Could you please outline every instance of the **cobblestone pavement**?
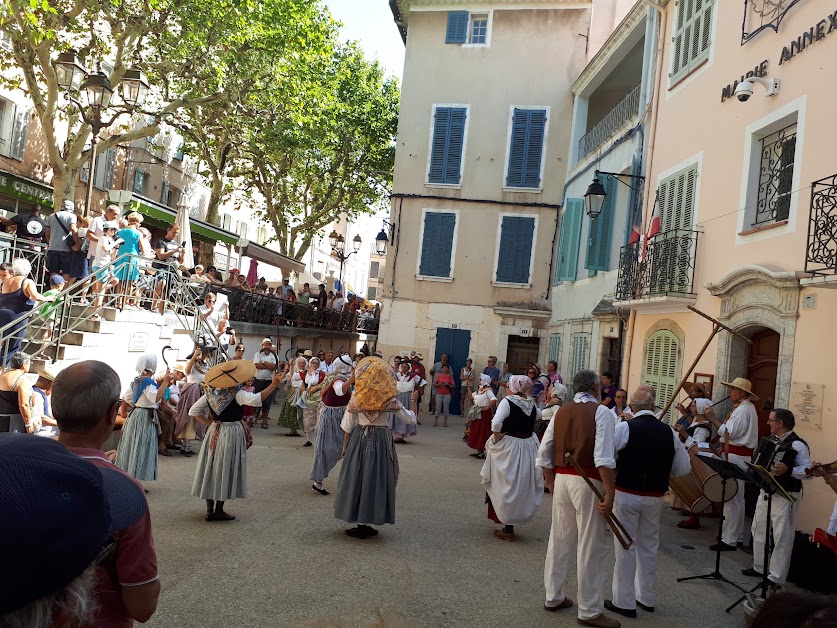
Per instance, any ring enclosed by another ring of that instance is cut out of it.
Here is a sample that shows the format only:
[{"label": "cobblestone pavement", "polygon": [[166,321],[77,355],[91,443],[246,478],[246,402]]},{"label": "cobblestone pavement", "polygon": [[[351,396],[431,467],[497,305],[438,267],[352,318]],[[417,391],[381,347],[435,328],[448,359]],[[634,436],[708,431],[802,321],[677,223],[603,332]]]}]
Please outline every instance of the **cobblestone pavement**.
[{"label": "cobblestone pavement", "polygon": [[[508,544],[493,537],[478,473],[481,465],[462,441],[462,419],[452,418],[450,428],[432,428],[432,418],[423,415],[418,438],[398,448],[401,472],[398,493],[396,525],[383,527],[379,536],[362,542],[345,536],[346,524],[333,518],[333,496],[323,497],[311,490],[312,448],[303,448],[304,438],[287,438],[274,422],[269,430],[254,429],[255,444],[248,452],[250,498],[226,504],[237,519],[229,523],[205,523],[203,502],[189,495],[197,457],[161,458],[160,481],[148,484],[163,589],[158,610],[147,626],[188,628],[309,626],[546,627],[577,625],[574,609],[550,614],[543,610],[543,565],[551,519],[549,495],[531,523],[517,528],[518,540]],[[741,606],[727,616],[723,609],[737,599],[738,591],[725,584],[703,581],[677,584],[676,577],[709,572],[714,566],[714,554],[704,548],[713,541],[711,528],[691,533],[674,527],[678,514],[664,507],[659,572],[657,612],[622,621],[624,626],[660,627],[693,626],[702,628],[744,626]],[[722,573],[748,587],[755,583],[738,572],[749,563],[749,555],[739,552],[723,555]],[[339,473],[339,464],[325,486],[334,493]],[[572,576],[565,592],[574,599],[575,581]],[[706,519],[704,525],[714,527],[716,520]]]}]

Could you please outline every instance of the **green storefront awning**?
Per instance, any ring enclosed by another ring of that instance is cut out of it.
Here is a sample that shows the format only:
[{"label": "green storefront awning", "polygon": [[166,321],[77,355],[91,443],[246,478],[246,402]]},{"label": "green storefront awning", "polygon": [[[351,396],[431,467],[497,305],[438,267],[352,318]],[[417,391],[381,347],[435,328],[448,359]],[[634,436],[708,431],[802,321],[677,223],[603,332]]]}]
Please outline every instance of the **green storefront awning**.
[{"label": "green storefront awning", "polygon": [[[165,227],[175,222],[176,216],[176,211],[170,207],[156,203],[148,199],[134,195],[131,201],[131,209],[140,213],[149,218],[161,227]],[[239,236],[209,223],[192,218],[189,219],[191,234],[209,242],[219,241],[233,246],[238,243]]]},{"label": "green storefront awning", "polygon": [[43,183],[0,170],[0,193],[12,197],[44,206],[50,208],[54,206],[53,197],[53,188]]}]

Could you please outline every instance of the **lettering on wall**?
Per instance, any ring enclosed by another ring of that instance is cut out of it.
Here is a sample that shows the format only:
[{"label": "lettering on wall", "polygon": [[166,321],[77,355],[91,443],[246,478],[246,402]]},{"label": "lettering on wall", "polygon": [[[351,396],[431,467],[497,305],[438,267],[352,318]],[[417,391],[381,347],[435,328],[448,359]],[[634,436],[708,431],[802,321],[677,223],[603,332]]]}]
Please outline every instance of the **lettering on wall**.
[{"label": "lettering on wall", "polygon": [[765,77],[768,72],[768,60],[764,60],[758,65],[753,68],[732,83],[726,86],[722,89],[721,102],[733,97],[738,84],[749,78],[756,77]]},{"label": "lettering on wall", "polygon": [[815,43],[823,39],[837,30],[837,10],[802,34],[796,40],[791,41],[789,45],[784,47],[781,53],[779,64],[780,66],[802,52]]}]

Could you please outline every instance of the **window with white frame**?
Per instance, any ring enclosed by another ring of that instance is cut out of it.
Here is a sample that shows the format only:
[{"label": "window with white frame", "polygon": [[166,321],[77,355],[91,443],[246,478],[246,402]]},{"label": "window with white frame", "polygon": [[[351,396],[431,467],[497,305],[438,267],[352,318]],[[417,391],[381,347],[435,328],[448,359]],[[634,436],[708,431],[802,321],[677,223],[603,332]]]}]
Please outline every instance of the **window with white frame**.
[{"label": "window with white frame", "polygon": [[370,279],[377,279],[379,274],[380,262],[376,261],[370,261],[370,269],[369,273]]},{"label": "window with white frame", "polygon": [[470,14],[470,19],[468,41],[469,44],[480,45],[486,45],[488,42],[488,33],[489,15],[486,13],[482,14]]},{"label": "window with white frame", "polygon": [[796,151],[797,125],[795,120],[792,124],[759,139],[759,152],[756,158],[759,164],[755,212],[751,227],[759,227],[787,220],[789,218]]},{"label": "window with white frame", "polygon": [[24,157],[29,120],[30,109],[25,106],[17,105],[13,102],[0,98],[0,155],[21,161]]},{"label": "window with white frame", "polygon": [[445,43],[478,46],[489,46],[490,40],[492,13],[488,12],[450,11],[448,13],[445,35]]},{"label": "window with white frame", "polygon": [[377,294],[377,287],[369,286],[367,289],[367,298],[370,300],[376,300]]},{"label": "window with white frame", "polygon": [[427,183],[442,185],[461,185],[462,160],[465,143],[466,125],[468,108],[461,106],[450,106],[434,105],[433,120],[428,171]]},{"label": "window with white frame", "polygon": [[672,39],[671,56],[671,84],[679,81],[705,62],[710,56],[713,18],[716,0],[680,0],[677,4],[677,15]]}]

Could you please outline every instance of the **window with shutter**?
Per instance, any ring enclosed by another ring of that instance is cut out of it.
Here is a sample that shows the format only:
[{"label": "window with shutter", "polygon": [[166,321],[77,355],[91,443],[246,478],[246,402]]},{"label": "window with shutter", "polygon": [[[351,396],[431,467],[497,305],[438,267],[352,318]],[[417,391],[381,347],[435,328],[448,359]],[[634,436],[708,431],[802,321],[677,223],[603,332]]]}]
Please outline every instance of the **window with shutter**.
[{"label": "window with shutter", "polygon": [[161,187],[161,191],[160,202],[165,205],[169,205],[170,197],[170,190],[168,182],[163,182]]},{"label": "window with shutter", "polygon": [[516,109],[512,112],[511,131],[506,181],[506,187],[517,188],[539,188],[541,184],[541,171],[547,120],[547,111],[543,109]]},{"label": "window with shutter", "polygon": [[678,230],[692,230],[695,197],[698,173],[698,166],[695,164],[663,180],[660,185],[659,194],[661,228],[662,236],[667,232]]},{"label": "window with shutter", "polygon": [[572,336],[572,356],[570,382],[576,373],[588,367],[589,347],[589,333],[577,333]]},{"label": "window with shutter", "polygon": [[133,192],[140,195],[144,195],[145,183],[145,173],[142,169],[137,169],[134,174]]},{"label": "window with shutter", "polygon": [[89,161],[86,161],[79,170],[79,179],[81,182],[86,183],[89,181]]},{"label": "window with shutter", "polygon": [[115,178],[116,152],[114,149],[110,149],[106,152],[105,169],[105,190],[112,190]]},{"label": "window with shutter", "polygon": [[584,199],[567,199],[561,219],[561,229],[559,242],[557,272],[557,281],[575,281],[576,277],[583,215],[584,215]]},{"label": "window with shutter", "polygon": [[466,43],[469,23],[469,11],[448,11],[445,44],[459,44]]},{"label": "window with shutter", "polygon": [[367,290],[367,298],[370,300],[375,300],[377,296],[377,287],[374,287],[370,286]]},{"label": "window with shutter", "polygon": [[711,36],[712,22],[715,0],[680,0],[677,9],[677,16],[673,38],[672,57],[671,84],[675,83],[699,66],[708,58],[711,46]]},{"label": "window with shutter", "polygon": [[369,275],[370,279],[376,279],[378,278],[380,263],[377,261],[372,261],[370,264],[370,268]]},{"label": "window with shutter", "polygon": [[[663,407],[673,394],[680,376],[680,342],[676,335],[668,330],[662,330],[654,333],[647,341],[645,351],[643,379],[644,383],[654,386],[656,390],[656,404]],[[670,423],[674,420],[671,411],[667,418]]]},{"label": "window with shutter", "polygon": [[549,335],[549,342],[548,361],[554,361],[560,365],[561,351],[561,333],[555,333]]},{"label": "window with shutter", "polygon": [[617,191],[615,179],[608,175],[600,175],[606,191],[606,196],[600,214],[595,218],[590,220],[590,229],[585,268],[594,271],[609,271],[609,260],[611,232],[615,210]]},{"label": "window with shutter", "polygon": [[111,151],[104,151],[106,152],[97,154],[94,175],[94,187],[101,190],[110,190],[109,181],[112,181],[113,168],[113,164],[112,160],[115,160],[115,155],[111,156]]},{"label": "window with shutter", "polygon": [[418,275],[426,277],[450,278],[453,264],[452,256],[456,219],[456,214],[448,212],[435,212],[427,211],[424,215],[424,219]]},{"label": "window with shutter", "polygon": [[9,156],[14,159],[21,161],[24,159],[28,127],[30,115],[30,108],[23,106],[18,106],[15,112],[11,134]]},{"label": "window with shutter", "polygon": [[500,242],[497,258],[497,266],[494,280],[499,283],[529,284],[532,256],[534,244],[535,217],[513,216],[502,216]]},{"label": "window with shutter", "polygon": [[460,183],[462,159],[465,139],[465,125],[467,117],[467,107],[436,107],[434,114],[434,125],[430,150],[430,162],[428,176],[428,182],[437,184],[456,185]]}]

